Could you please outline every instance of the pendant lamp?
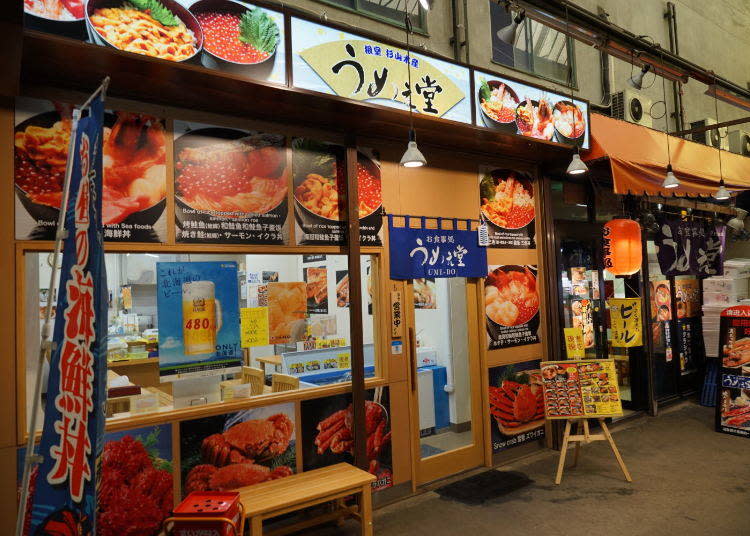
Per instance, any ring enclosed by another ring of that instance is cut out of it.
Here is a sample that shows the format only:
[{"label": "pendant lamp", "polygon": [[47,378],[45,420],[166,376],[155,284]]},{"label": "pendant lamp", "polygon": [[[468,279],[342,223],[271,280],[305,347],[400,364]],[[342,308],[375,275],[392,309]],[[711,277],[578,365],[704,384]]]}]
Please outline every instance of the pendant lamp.
[{"label": "pendant lamp", "polygon": [[[409,139],[406,150],[400,161],[400,165],[404,167],[420,167],[426,165],[426,159],[417,146],[416,135],[413,124],[413,120],[411,70],[411,60],[407,64],[408,85],[409,89],[408,97],[410,130],[409,128]],[[406,47],[407,58],[410,58],[410,45],[409,38],[412,31],[412,26],[408,11],[405,9]]]}]

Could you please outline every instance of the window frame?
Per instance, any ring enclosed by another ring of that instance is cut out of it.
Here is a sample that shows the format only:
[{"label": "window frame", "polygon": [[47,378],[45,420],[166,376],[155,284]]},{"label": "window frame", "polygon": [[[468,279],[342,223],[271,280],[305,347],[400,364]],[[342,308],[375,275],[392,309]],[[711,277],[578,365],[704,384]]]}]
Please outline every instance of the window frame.
[{"label": "window frame", "polygon": [[[402,21],[394,19],[375,13],[360,6],[360,0],[349,0],[353,7],[347,6],[339,3],[335,0],[314,0],[318,3],[326,5],[347,12],[363,16],[379,22],[405,30],[405,25]],[[417,1],[417,7],[419,11],[418,17],[412,16],[412,33],[429,37],[426,12]]]},{"label": "window frame", "polygon": [[[313,388],[274,393],[265,393],[247,398],[216,402],[193,407],[162,409],[152,412],[121,417],[105,418],[105,430],[109,432],[132,429],[158,424],[166,424],[288,402],[298,403],[303,400],[314,399],[352,392],[352,382],[350,380]],[[383,298],[387,289],[387,257],[383,247],[377,246],[361,246],[360,255],[370,257],[374,282],[372,295],[373,321],[373,341],[375,353],[375,375],[365,379],[365,390],[389,384],[388,361],[390,340],[386,338],[390,331],[386,305]],[[251,255],[255,254],[288,255],[319,254],[349,256],[346,246],[270,246],[249,249],[244,246],[213,245],[108,243],[105,248],[107,253],[162,254],[216,254]],[[16,365],[16,441],[19,446],[28,440],[28,391],[34,387],[27,384],[26,367],[29,359],[35,359],[36,355],[28,355],[26,342],[28,334],[28,328],[25,322],[17,322],[15,359]],[[26,282],[27,254],[37,254],[44,255],[52,253],[54,244],[28,241],[21,241],[16,244],[16,280],[18,284],[15,301],[17,315],[22,318],[30,314]],[[41,437],[41,429],[35,433],[37,440]],[[363,307],[367,298],[363,295]]]}]

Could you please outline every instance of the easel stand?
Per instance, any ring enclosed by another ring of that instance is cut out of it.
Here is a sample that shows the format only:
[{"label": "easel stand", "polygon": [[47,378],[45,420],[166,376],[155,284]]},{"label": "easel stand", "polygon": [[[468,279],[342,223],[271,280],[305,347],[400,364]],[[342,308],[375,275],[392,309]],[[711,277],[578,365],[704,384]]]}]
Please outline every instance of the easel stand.
[{"label": "easel stand", "polygon": [[[568,446],[570,442],[575,442],[574,461],[572,467],[577,465],[580,447],[581,443],[588,443],[594,441],[608,441],[619,465],[627,481],[632,482],[631,476],[618,450],[611,434],[605,422],[604,418],[597,419],[603,433],[591,434],[589,430],[589,424],[588,419],[582,418],[566,419],[561,451],[555,480],[555,484],[560,484],[562,477]],[[576,424],[576,434],[571,436],[571,426],[574,421]],[[583,435],[580,434],[583,428]]]}]

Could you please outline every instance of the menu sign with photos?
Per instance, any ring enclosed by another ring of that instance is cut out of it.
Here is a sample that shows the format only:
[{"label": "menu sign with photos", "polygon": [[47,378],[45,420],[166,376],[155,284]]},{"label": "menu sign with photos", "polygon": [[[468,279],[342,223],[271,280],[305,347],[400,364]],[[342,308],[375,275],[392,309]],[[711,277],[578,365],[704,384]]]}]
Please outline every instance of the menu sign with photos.
[{"label": "menu sign with photos", "polygon": [[[307,138],[293,138],[292,143],[292,166],[295,218],[297,242],[303,245],[338,245],[346,243],[347,204],[346,199],[347,185],[345,151],[343,146]],[[365,148],[357,148],[357,179],[360,226],[360,244],[365,245],[381,246],[382,208],[381,173],[379,158],[375,151]]]},{"label": "menu sign with photos", "polygon": [[570,305],[572,328],[581,328],[583,335],[583,339],[584,349],[593,348],[595,344],[593,313],[593,302],[589,299],[586,298],[582,299],[575,299],[571,300]]},{"label": "menu sign with photos", "polygon": [[607,417],[621,415],[622,409],[614,360],[581,360],[579,361],[556,361],[542,362],[541,366],[544,394],[545,414],[548,419],[561,419],[575,417]]},{"label": "menu sign with photos", "polygon": [[268,307],[269,331],[269,344],[282,344],[304,340],[307,329],[307,284],[303,282],[270,282],[258,287],[258,305],[262,307]]},{"label": "menu sign with photos", "polygon": [[328,284],[327,277],[328,271],[326,267],[305,267],[303,271],[307,289],[307,314],[328,314]]},{"label": "menu sign with photos", "polygon": [[522,266],[516,265],[501,265],[499,266],[489,266],[489,273],[485,279],[485,301],[486,325],[488,336],[488,349],[492,350],[536,343],[540,341],[538,333],[539,325],[539,298],[537,286],[537,267],[533,265]]},{"label": "menu sign with photos", "polygon": [[498,169],[482,166],[479,172],[479,181],[481,216],[482,220],[487,223],[489,238],[489,247],[512,249],[535,249],[535,212],[533,179],[529,174],[509,169]]},{"label": "menu sign with photos", "polygon": [[[109,242],[163,242],[166,238],[166,140],[164,120],[145,114],[120,111],[106,111],[104,117],[103,142],[103,184],[102,217],[104,225],[104,239]],[[16,102],[14,136],[15,231],[18,240],[54,240],[62,194],[72,123],[72,104],[27,98],[17,98]]]},{"label": "menu sign with photos", "polygon": [[260,245],[288,243],[287,207],[288,179],[285,140],[281,135],[218,127],[175,120],[174,163],[175,212],[178,242],[199,243],[255,244]]},{"label": "menu sign with photos", "polygon": [[336,29],[293,17],[291,21],[293,74],[294,86],[315,91],[400,109],[408,109],[410,98],[414,112],[471,124],[470,79],[468,68],[425,56]]},{"label": "menu sign with photos", "polygon": [[715,423],[716,431],[750,438],[750,306],[736,306],[725,309],[720,315],[720,340],[719,344],[720,374],[717,392]]}]

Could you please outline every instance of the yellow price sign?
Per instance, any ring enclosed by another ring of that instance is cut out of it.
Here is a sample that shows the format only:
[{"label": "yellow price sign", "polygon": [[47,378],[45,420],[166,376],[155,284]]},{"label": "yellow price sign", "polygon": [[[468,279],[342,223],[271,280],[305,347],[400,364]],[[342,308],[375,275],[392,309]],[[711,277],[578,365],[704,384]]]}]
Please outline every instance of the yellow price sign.
[{"label": "yellow price sign", "polygon": [[564,328],[564,332],[567,355],[568,359],[585,358],[585,347],[583,333],[583,329],[579,327],[570,327],[568,328]]},{"label": "yellow price sign", "polygon": [[337,364],[339,369],[347,369],[351,368],[351,360],[350,353],[345,352],[337,354]]},{"label": "yellow price sign", "polygon": [[268,307],[257,307],[253,308],[240,308],[241,347],[246,348],[256,346],[263,346],[269,344],[269,334]]}]

